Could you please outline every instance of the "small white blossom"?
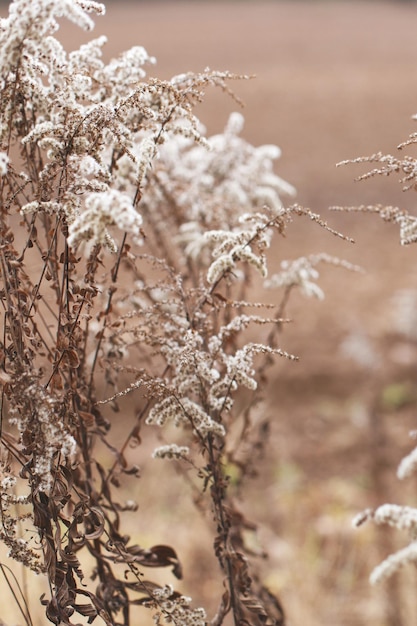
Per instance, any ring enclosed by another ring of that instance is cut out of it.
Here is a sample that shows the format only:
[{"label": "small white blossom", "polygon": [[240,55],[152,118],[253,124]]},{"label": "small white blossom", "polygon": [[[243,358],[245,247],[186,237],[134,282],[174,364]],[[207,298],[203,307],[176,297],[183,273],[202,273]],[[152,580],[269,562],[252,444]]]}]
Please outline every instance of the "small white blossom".
[{"label": "small white blossom", "polygon": [[207,622],[207,615],[203,608],[191,609],[191,598],[184,596],[175,596],[171,585],[165,585],[164,587],[153,590],[152,594],[157,601],[159,610],[153,617],[156,626],[162,626],[163,623],[168,624],[177,624],[183,626],[206,626]]},{"label": "small white blossom", "polygon": [[68,243],[71,247],[75,247],[83,241],[89,241],[106,245],[109,245],[109,238],[108,227],[112,226],[116,226],[122,231],[131,233],[135,237],[139,236],[142,223],[142,218],[132,205],[132,201],[130,197],[114,189],[110,189],[106,192],[102,192],[90,194],[85,201],[85,209],[74,221],[69,228],[69,232]]},{"label": "small white blossom", "polygon": [[153,590],[152,595],[159,600],[166,600],[170,598],[173,594],[174,590],[172,586],[173,585],[167,584],[163,587],[159,588]]},{"label": "small white blossom", "polygon": [[109,64],[103,70],[103,78],[106,83],[114,85],[118,101],[131,95],[133,91],[147,74],[143,68],[144,64],[154,64],[156,61],[154,57],[150,56],[142,46],[135,46],[130,49],[122,53],[118,58],[111,60]]},{"label": "small white blossom", "polygon": [[225,135],[234,135],[236,136],[240,134],[243,129],[244,125],[244,116],[239,112],[234,112],[230,114],[230,115],[224,131]]},{"label": "small white blossom", "polygon": [[[159,146],[159,156],[155,169],[165,191],[176,200],[176,206],[184,217],[180,229],[179,240],[184,246],[187,256],[206,262],[205,250],[216,242],[207,240],[206,234],[209,230],[228,234],[241,231],[242,227],[236,222],[236,216],[245,212],[252,214],[257,210],[263,210],[266,203],[272,214],[278,215],[283,209],[281,195],[295,195],[295,189],[276,175],[273,170],[273,161],[280,156],[280,150],[275,146],[253,147],[238,136],[243,126],[243,116],[239,113],[232,113],[223,134],[210,137],[207,141],[207,147],[195,143],[192,138],[186,139],[182,135]],[[211,269],[210,282],[215,281],[222,271],[232,268],[237,259],[229,257],[217,262]],[[145,191],[143,199],[148,206],[157,206],[166,201],[166,197],[153,187]],[[176,77],[175,85],[189,80],[186,76]],[[222,255],[227,255],[233,246],[229,245],[229,250],[223,250]],[[261,262],[262,272],[266,266]]]},{"label": "small white blossom", "polygon": [[300,257],[292,261],[286,260],[281,262],[281,271],[268,279],[264,284],[265,288],[288,287],[293,287],[298,286],[303,294],[308,297],[315,297],[321,300],[324,298],[324,292],[316,283],[319,277],[319,273],[316,268],[317,264],[324,263],[345,268],[351,271],[362,272],[361,268],[344,260],[323,253],[315,255],[311,255],[307,257]]},{"label": "small white blossom", "polygon": [[150,412],[146,420],[146,424],[153,425],[164,426],[167,422],[172,421],[177,426],[191,426],[199,435],[206,436],[209,432],[222,437],[226,434],[223,425],[213,420],[204,410],[204,409],[195,402],[185,397],[180,398],[168,397],[155,405]]},{"label": "small white blossom", "polygon": [[354,524],[358,526],[370,519],[376,523],[382,525],[387,525],[402,530],[407,530],[411,538],[409,545],[393,554],[389,556],[373,570],[370,579],[372,584],[378,583],[396,573],[400,568],[409,563],[417,563],[417,509],[412,507],[402,506],[390,504],[385,504],[372,511],[370,508],[364,511],[355,518]]},{"label": "small white blossom", "polygon": [[209,284],[213,284],[217,281],[224,275],[230,271],[235,267],[235,261],[231,253],[223,255],[217,259],[211,264],[209,269],[207,273],[207,281]]},{"label": "small white blossom", "polygon": [[52,201],[48,202],[44,202],[32,201],[22,206],[21,211],[23,215],[27,214],[36,213],[40,211],[44,212],[51,215],[58,214],[62,207],[58,202],[54,202]]},{"label": "small white blossom", "polygon": [[397,470],[397,475],[399,479],[403,479],[408,477],[412,475],[416,471],[417,467],[417,446],[407,456],[403,458]]},{"label": "small white blossom", "polygon": [[[271,234],[265,227],[263,217],[257,214],[251,217],[255,224],[250,224],[245,228],[238,228],[234,232],[218,231],[207,231],[202,237],[202,241],[213,246],[212,256],[216,259],[210,266],[207,272],[207,283],[213,284],[220,279],[228,272],[233,270],[238,262],[246,262],[257,270],[263,277],[267,277],[267,271],[266,258],[262,250],[268,247]],[[246,216],[242,216],[239,221],[244,224]],[[259,222],[255,221],[259,216]]]},{"label": "small white blossom", "polygon": [[379,524],[387,524],[402,530],[404,529],[409,530],[413,530],[417,529],[417,509],[411,507],[388,504],[384,504],[376,509],[373,515],[374,521]]},{"label": "small white blossom", "polygon": [[21,379],[17,381],[23,397],[20,408],[11,405],[9,420],[11,424],[15,425],[21,435],[29,431],[33,433],[34,440],[31,444],[32,448],[33,462],[32,474],[38,481],[39,489],[49,494],[54,482],[54,476],[52,471],[56,454],[61,453],[63,457],[73,456],[76,450],[75,440],[66,427],[59,418],[58,400],[47,391],[36,376],[22,375]]},{"label": "small white blossom", "polygon": [[298,286],[303,294],[308,297],[315,297],[321,300],[324,298],[324,291],[314,282],[319,278],[319,273],[312,265],[310,261],[307,257],[301,257],[291,262],[286,260],[281,262],[281,269],[280,273],[274,275],[265,283],[265,287],[269,288],[274,287],[283,287]]},{"label": "small white blossom", "polygon": [[179,460],[188,458],[189,454],[189,448],[185,446],[179,446],[176,444],[167,445],[161,446],[155,449],[152,454],[152,458],[171,459],[175,459]]},{"label": "small white blossom", "polygon": [[373,570],[370,577],[371,584],[376,584],[390,577],[406,564],[410,563],[417,564],[417,542],[411,542],[409,545],[393,554],[388,557]]},{"label": "small white blossom", "polygon": [[0,176],[4,176],[7,174],[8,166],[10,160],[8,156],[5,152],[0,152]]},{"label": "small white blossom", "polygon": [[94,176],[100,173],[101,169],[100,164],[94,158],[89,155],[84,155],[81,159],[77,159],[77,166],[79,175],[84,176]]},{"label": "small white blossom", "polygon": [[142,142],[140,146],[140,154],[138,166],[137,181],[138,187],[142,187],[145,179],[146,173],[156,153],[156,148],[154,139],[149,138],[145,138]]},{"label": "small white blossom", "polygon": [[16,478],[13,476],[6,476],[1,482],[1,489],[5,491],[6,491],[14,487],[16,483]]}]

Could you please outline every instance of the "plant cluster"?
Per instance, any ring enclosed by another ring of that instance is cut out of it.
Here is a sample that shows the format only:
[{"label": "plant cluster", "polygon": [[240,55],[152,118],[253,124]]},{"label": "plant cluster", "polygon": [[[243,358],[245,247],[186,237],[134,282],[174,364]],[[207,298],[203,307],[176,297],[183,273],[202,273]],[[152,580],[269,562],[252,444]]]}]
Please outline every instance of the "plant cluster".
[{"label": "plant cluster", "polygon": [[[353,524],[357,527],[370,520],[379,526],[395,528],[406,533],[410,539],[406,546],[387,556],[371,573],[370,580],[374,584],[388,579],[406,565],[417,563],[417,507],[383,503],[374,509],[369,508],[356,516]],[[417,190],[417,158],[410,155],[400,156],[387,155],[379,152],[370,156],[360,157],[342,162],[338,165],[371,163],[377,166],[358,177],[357,181],[366,180],[375,176],[386,176],[397,175],[403,191]],[[335,210],[339,210],[378,214],[384,221],[396,224],[399,228],[400,242],[403,246],[417,242],[417,217],[405,209],[378,204],[376,205],[349,207],[331,207]],[[397,317],[401,316],[402,325],[407,337],[413,343],[415,339],[415,304],[412,291],[397,295],[399,311]],[[397,470],[397,479],[404,480],[414,475],[417,468],[417,448],[415,448],[402,459]],[[412,133],[407,140],[399,144],[397,148],[400,152],[409,146],[417,143],[417,133]],[[416,430],[410,433],[412,438],[416,439]]]},{"label": "plant cluster", "polygon": [[[290,291],[298,286],[306,295],[323,296],[316,283],[318,263],[341,263],[322,254],[284,263],[264,286],[279,290],[280,306],[250,301],[250,288],[255,275],[266,281],[271,238],[284,235],[291,220],[302,215],[334,233],[318,215],[297,205],[286,206],[281,198],[294,195],[294,189],[274,173],[273,166],[280,153],[275,146],[254,147],[240,137],[244,117],[232,113],[223,133],[209,138],[193,110],[211,86],[230,92],[231,74],[214,71],[176,76],[168,81],[147,77],[145,68],[155,62],[141,46],[132,49],[106,64],[102,58],[103,36],[67,54],[55,34],[63,17],[88,30],[94,25],[88,13],[103,14],[104,5],[87,0],[14,0],[0,26],[0,259],[3,329],[0,344],[1,421],[0,537],[14,559],[47,578],[49,590],[42,599],[48,619],[56,624],[73,624],[79,614],[91,622],[98,618],[108,625],[129,624],[132,605],[148,607],[157,623],[220,626],[229,612],[236,624],[285,624],[281,605],[253,572],[243,530],[253,525],[241,514],[231,494],[228,466],[237,467],[239,487],[252,475],[267,434],[267,418],[259,407],[267,367],[274,354],[293,361],[297,358],[279,348],[278,340]],[[182,567],[173,546],[140,546],[122,532],[125,514],[138,508],[133,499],[121,504],[114,495],[124,476],[139,476],[139,466],[129,463],[128,444],[144,442],[157,426],[169,434],[153,452],[156,473],[160,458],[175,462],[185,475],[193,471],[193,483],[212,519],[214,551],[225,586],[216,615],[211,617],[170,586],[155,583],[144,574],[147,568],[170,567],[175,578],[182,578]],[[123,418],[126,433],[123,445],[115,447],[111,431],[122,399],[129,395],[137,405],[133,419]],[[97,452],[100,445],[113,455],[110,465]],[[31,624],[30,612],[20,603],[23,618]],[[245,390],[245,408],[235,400]],[[253,338],[253,326],[258,327],[261,339]]]}]

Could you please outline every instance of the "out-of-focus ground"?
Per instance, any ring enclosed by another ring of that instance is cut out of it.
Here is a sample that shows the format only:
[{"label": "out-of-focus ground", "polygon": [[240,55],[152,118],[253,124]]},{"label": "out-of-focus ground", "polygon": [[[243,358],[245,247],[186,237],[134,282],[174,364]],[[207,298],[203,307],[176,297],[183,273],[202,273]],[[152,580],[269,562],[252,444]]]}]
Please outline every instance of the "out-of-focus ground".
[{"label": "out-of-focus ground", "polygon": [[[269,392],[273,431],[265,465],[251,488],[254,504],[241,504],[248,516],[261,524],[260,537],[271,557],[262,567],[268,584],[282,598],[291,626],[399,626],[417,623],[412,571],[380,591],[368,585],[367,576],[383,554],[389,552],[389,538],[383,537],[376,548],[376,535],[369,529],[352,530],[350,521],[356,512],[389,499],[415,504],[415,483],[396,483],[395,469],[402,456],[412,445],[407,432],[415,427],[417,342],[417,298],[408,313],[400,310],[399,290],[417,290],[416,247],[400,248],[397,229],[373,216],[327,212],[328,206],[384,203],[413,208],[415,192],[403,193],[395,178],[353,182],[365,167],[334,167],[338,161],[379,151],[395,153],[397,144],[417,128],[410,115],[417,113],[417,5],[394,2],[169,2],[115,2],[109,5],[106,17],[98,20],[94,36],[104,33],[108,36],[107,57],[140,43],[159,61],[148,72],[164,78],[189,70],[224,69],[257,76],[253,80],[236,82],[233,88],[246,104],[244,137],[256,144],[277,143],[284,151],[276,171],[298,189],[298,200],[357,241],[353,245],[336,238],[304,219],[290,226],[287,239],[276,242],[271,261],[325,251],[361,265],[367,272],[361,275],[330,267],[321,269],[321,283],[327,295],[322,303],[295,296],[286,313],[294,320],[282,336],[281,347],[300,356],[299,363],[279,362]],[[220,589],[214,565],[204,547],[204,531],[181,519],[182,495],[168,499],[164,514],[154,518],[158,491],[164,491],[160,476],[144,461],[143,473],[152,484],[152,493],[139,496],[139,521],[132,522],[139,535],[136,540],[174,544],[186,562],[184,591],[214,610]],[[199,113],[210,134],[221,131],[236,104],[223,93],[210,92]],[[89,38],[65,26],[61,37],[70,48]],[[349,336],[354,357],[370,357],[364,365],[343,355],[341,347]],[[391,606],[396,617],[388,617]]]}]

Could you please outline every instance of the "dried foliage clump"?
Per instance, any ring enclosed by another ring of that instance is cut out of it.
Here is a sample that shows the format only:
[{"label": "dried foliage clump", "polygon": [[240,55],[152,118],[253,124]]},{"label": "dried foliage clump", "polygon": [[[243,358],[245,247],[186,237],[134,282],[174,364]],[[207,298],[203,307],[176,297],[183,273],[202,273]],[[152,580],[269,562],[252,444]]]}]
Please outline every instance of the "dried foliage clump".
[{"label": "dried foliage clump", "polygon": [[[286,208],[281,197],[294,195],[294,189],[275,174],[272,167],[280,151],[274,146],[253,147],[240,137],[243,119],[239,113],[232,114],[223,134],[208,138],[193,111],[211,85],[230,93],[228,71],[185,74],[166,81],[146,77],[145,67],[155,61],[139,46],[107,64],[102,61],[103,36],[68,54],[55,37],[59,19],[67,18],[88,31],[93,25],[88,13],[104,13],[103,4],[86,0],[14,0],[8,18],[0,21],[0,259],[3,329],[0,345],[1,421],[1,539],[14,559],[47,578],[49,591],[42,598],[48,619],[55,624],[75,624],[81,615],[89,621],[129,625],[132,605],[148,608],[157,624],[220,626],[229,612],[236,625],[284,624],[284,615],[278,601],[252,571],[243,531],[255,526],[240,513],[231,494],[227,467],[237,467],[240,487],[253,473],[267,435],[267,418],[259,409],[263,381],[272,356],[297,359],[278,347],[278,334],[285,319],[285,305],[292,288],[300,287],[307,295],[323,296],[316,283],[318,262],[340,263],[321,254],[285,264],[265,285],[281,291],[279,307],[250,301],[249,290],[255,274],[266,280],[271,237],[284,234],[293,217],[304,216],[333,232],[316,214],[295,204]],[[149,433],[172,424],[153,453],[155,466],[164,458],[174,462],[200,493],[200,506],[211,512],[214,550],[225,589],[213,618],[170,585],[157,584],[144,575],[146,568],[170,568],[174,577],[182,578],[182,567],[173,546],[138,546],[122,531],[124,515],[138,507],[133,498],[123,505],[114,494],[126,476],[139,476],[139,467],[128,462],[128,444],[146,444]],[[134,417],[124,417],[125,443],[115,446],[111,426],[126,395],[135,399]],[[235,402],[241,389],[246,389],[246,408]],[[25,621],[32,623],[26,606],[20,604]],[[113,460],[97,453],[100,446],[111,453]],[[260,340],[253,337],[253,326],[258,327]]]},{"label": "dried foliage clump", "polygon": [[[370,520],[379,526],[395,528],[406,533],[409,539],[408,545],[389,555],[372,571],[370,579],[373,584],[386,580],[395,574],[407,564],[417,565],[417,507],[382,503],[375,509],[368,509],[357,515],[354,521],[354,525],[359,526]],[[370,156],[343,161],[339,165],[370,163],[376,163],[377,167],[356,178],[360,181],[369,179],[374,176],[385,176],[398,175],[403,191],[417,191],[417,158],[412,156],[405,156],[401,158],[379,152]],[[331,207],[335,210],[353,211],[378,214],[384,221],[394,223],[399,227],[400,241],[401,245],[408,245],[417,242],[417,217],[405,209],[378,204],[369,206],[347,207]],[[414,331],[415,302],[410,300],[410,293],[402,293],[400,302],[402,311],[406,313],[407,318],[404,323],[409,339],[414,342],[415,338]],[[398,479],[403,480],[415,475],[417,467],[417,448],[414,449],[400,461],[397,473]],[[412,133],[407,140],[397,146],[400,151],[409,146],[417,143],[417,133]],[[399,310],[396,316],[399,323],[403,322],[402,314]],[[392,623],[398,623],[399,616],[395,616]],[[411,433],[412,438],[416,439],[416,430]]]},{"label": "dried foliage clump", "polygon": [[[394,174],[400,176],[399,180],[403,191],[417,190],[417,158],[412,156],[396,157],[379,152],[370,156],[356,158],[340,162],[339,166],[343,165],[368,163],[377,164],[374,168],[358,177],[358,181],[366,180],[375,176],[382,176],[387,177]],[[332,207],[333,210],[337,210],[376,213],[385,221],[399,225],[401,246],[417,242],[417,217],[406,210],[398,207],[388,206],[381,204],[374,205],[351,207]],[[417,143],[417,133],[412,133],[407,140],[397,146],[399,151],[409,146]],[[416,114],[413,118],[417,119]]]}]

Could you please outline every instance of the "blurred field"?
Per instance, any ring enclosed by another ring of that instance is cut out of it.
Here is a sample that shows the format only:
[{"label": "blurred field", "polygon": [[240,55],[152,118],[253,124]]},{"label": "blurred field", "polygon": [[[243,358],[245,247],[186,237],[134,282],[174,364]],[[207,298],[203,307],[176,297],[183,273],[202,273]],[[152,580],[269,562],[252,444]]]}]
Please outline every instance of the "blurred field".
[{"label": "blurred field", "polygon": [[[265,466],[251,489],[257,505],[242,509],[261,526],[260,538],[272,555],[262,566],[267,583],[282,598],[291,626],[399,626],[417,623],[412,571],[382,591],[371,588],[366,580],[372,568],[389,548],[390,537],[379,537],[370,529],[352,530],[350,520],[358,511],[388,499],[416,504],[415,485],[397,486],[394,473],[403,453],[412,446],[406,434],[415,426],[416,392],[413,388],[417,358],[415,318],[401,321],[394,295],[401,289],[417,290],[416,247],[401,249],[396,229],[374,217],[327,212],[328,206],[379,203],[413,207],[415,195],[403,193],[395,180],[352,181],[364,168],[334,166],[340,160],[379,151],[394,153],[398,144],[417,128],[410,115],[417,113],[417,5],[393,2],[171,2],[162,3],[142,2],[112,2],[105,18],[98,21],[94,36],[104,33],[109,36],[108,58],[135,44],[141,44],[159,61],[149,72],[163,78],[186,71],[216,68],[257,76],[253,80],[236,82],[233,89],[245,101],[245,137],[255,144],[276,143],[284,150],[276,171],[298,188],[298,202],[321,214],[333,226],[357,240],[354,246],[335,238],[306,221],[295,223],[273,252],[274,262],[324,250],[363,266],[367,273],[358,276],[335,268],[322,269],[322,283],[327,295],[323,303],[295,297],[287,313],[295,320],[282,337],[282,348],[301,356],[299,364],[278,363],[268,398],[273,418],[272,439]],[[215,567],[204,546],[204,524],[191,525],[183,516],[181,494],[165,494],[163,474],[153,475],[154,467],[146,458],[140,461],[150,492],[139,495],[139,518],[131,521],[137,541],[172,543],[186,560],[185,592],[214,610],[220,590]],[[210,93],[199,113],[210,134],[221,131],[235,103],[222,93]],[[358,356],[368,340],[376,362],[370,368],[342,355],[341,345],[353,332]],[[63,24],[62,39],[71,48],[88,37]],[[163,515],[157,509],[158,493],[166,495]]]}]

